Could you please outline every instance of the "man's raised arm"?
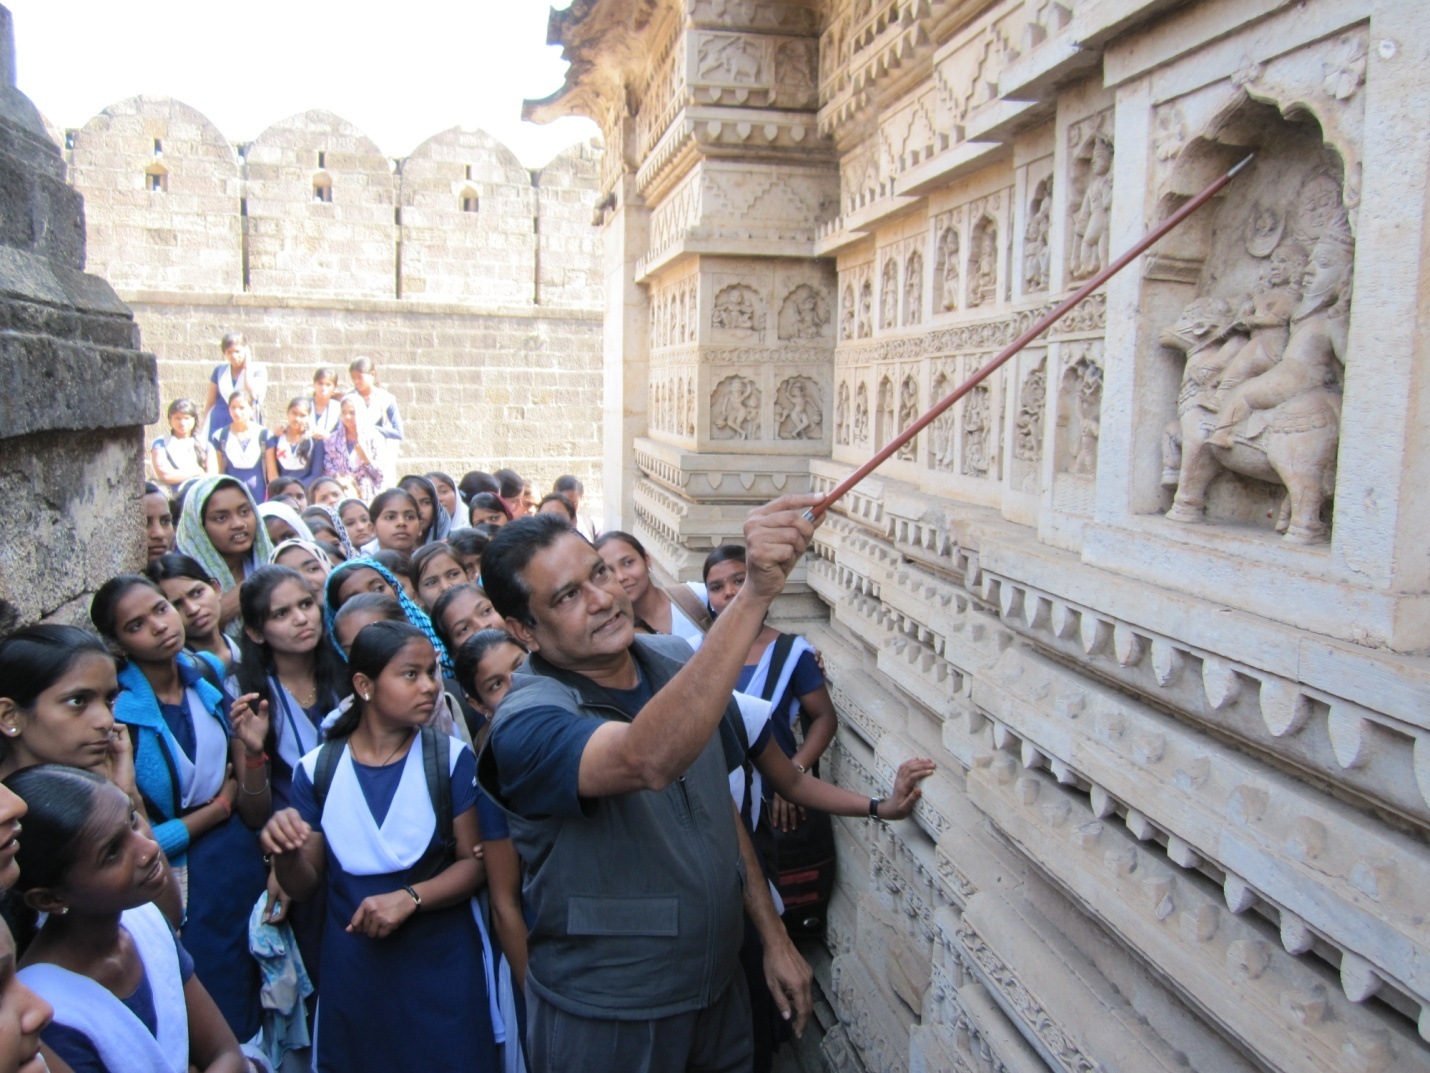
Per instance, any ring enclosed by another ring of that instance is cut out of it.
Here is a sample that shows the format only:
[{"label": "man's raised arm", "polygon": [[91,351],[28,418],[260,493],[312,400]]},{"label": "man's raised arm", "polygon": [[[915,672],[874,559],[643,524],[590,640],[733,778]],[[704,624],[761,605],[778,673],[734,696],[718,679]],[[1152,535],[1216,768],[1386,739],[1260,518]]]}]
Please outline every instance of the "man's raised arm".
[{"label": "man's raised arm", "polygon": [[578,792],[584,797],[597,797],[643,790],[659,790],[684,774],[716,732],[751,646],[761,629],[770,606],[811,539],[814,525],[802,515],[821,498],[816,494],[786,495],[751,512],[744,526],[747,562],[746,581],[728,607],[721,613],[692,659],[645,705],[630,723],[607,722],[591,736],[581,755]]}]

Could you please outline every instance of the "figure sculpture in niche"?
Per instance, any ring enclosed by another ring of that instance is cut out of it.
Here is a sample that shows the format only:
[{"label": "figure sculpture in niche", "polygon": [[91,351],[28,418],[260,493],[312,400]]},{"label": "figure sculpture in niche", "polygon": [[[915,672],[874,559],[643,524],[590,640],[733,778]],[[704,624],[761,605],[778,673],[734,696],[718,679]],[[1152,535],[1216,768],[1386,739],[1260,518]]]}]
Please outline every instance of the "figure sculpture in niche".
[{"label": "figure sculpture in niche", "polygon": [[847,382],[841,382],[837,393],[836,416],[836,442],[841,445],[848,445],[850,441],[850,394]]},{"label": "figure sculpture in niche", "polygon": [[915,325],[921,321],[922,273],[923,266],[921,255],[916,251],[909,256],[906,268],[905,291],[905,307],[904,324]]},{"label": "figure sculpture in niche", "polygon": [[1321,514],[1333,492],[1351,283],[1353,244],[1343,210],[1314,244],[1285,347],[1271,366],[1223,391],[1222,380],[1231,368],[1229,350],[1243,372],[1249,363],[1240,359],[1251,345],[1239,336],[1217,347],[1217,337],[1228,334],[1236,320],[1229,304],[1218,298],[1197,298],[1162,335],[1162,344],[1188,354],[1179,401],[1180,458],[1169,451],[1167,461],[1179,461],[1176,497],[1167,517],[1182,522],[1203,521],[1207,486],[1222,469],[1284,485],[1288,492],[1275,526],[1289,542],[1306,544],[1326,541],[1330,531]]},{"label": "figure sculpture in niche", "polygon": [[869,402],[867,385],[861,382],[857,389],[854,415],[853,438],[857,444],[866,444],[869,440]]},{"label": "figure sculpture in niche", "polygon": [[[955,420],[952,409],[944,411],[930,426],[931,436],[931,448],[930,465],[937,470],[952,471],[955,465]],[[949,380],[941,373],[934,382],[933,396],[936,400],[947,396],[949,389]]]},{"label": "figure sculpture in niche", "polygon": [[683,433],[687,436],[693,437],[695,433],[696,410],[695,397],[695,381],[693,377],[687,384],[685,396],[685,408]]},{"label": "figure sculpture in niche", "polygon": [[764,316],[759,296],[752,287],[742,284],[735,284],[725,288],[717,294],[711,321],[711,328],[738,331],[757,332],[764,330]]},{"label": "figure sculpture in niche", "polygon": [[958,306],[960,279],[959,259],[960,255],[958,234],[952,226],[943,233],[943,271],[941,283],[941,305],[944,311],[956,310]]},{"label": "figure sculpture in niche", "polygon": [[1018,417],[1015,424],[1014,457],[1022,461],[1035,463],[1041,458],[1042,428],[1046,397],[1046,364],[1040,364],[1025,380],[1020,396]]},{"label": "figure sculpture in niche", "polygon": [[987,477],[990,468],[989,441],[991,426],[990,392],[982,385],[974,388],[965,401],[963,425],[963,456],[962,471],[966,476]]},{"label": "figure sculpture in niche", "polygon": [[893,438],[895,427],[895,409],[894,388],[889,378],[885,377],[880,381],[875,418],[876,429],[875,434],[880,448]]},{"label": "figure sculpture in niche", "polygon": [[[906,377],[902,383],[899,406],[898,425],[900,432],[912,425],[919,417],[918,385],[914,377]],[[916,437],[898,450],[898,458],[911,461],[916,459]]]},{"label": "figure sculpture in niche", "polygon": [[843,294],[843,306],[841,316],[840,338],[845,341],[853,339],[855,335],[855,299],[853,286],[851,285],[845,288]]},{"label": "figure sculpture in niche", "polygon": [[760,392],[754,382],[744,377],[736,375],[728,377],[717,386],[711,401],[711,436],[716,439],[736,439],[747,440],[759,435],[759,416]]},{"label": "figure sculpture in niche", "polygon": [[776,433],[780,439],[807,439],[816,440],[822,438],[822,424],[823,416],[817,383],[806,377],[794,377],[783,382],[777,391],[775,406]]},{"label": "figure sculpture in niche", "polygon": [[970,268],[969,307],[981,306],[997,302],[997,227],[991,219],[985,218],[975,232],[975,242],[977,246]]},{"label": "figure sculpture in niche", "polygon": [[861,288],[857,326],[857,338],[869,338],[872,334],[872,281],[867,279],[863,283]]},{"label": "figure sculpture in niche", "polygon": [[791,291],[782,304],[778,322],[778,337],[784,340],[816,340],[823,337],[825,327],[830,319],[828,302],[823,293],[809,284],[800,284]]},{"label": "figure sculpture in niche", "polygon": [[1084,360],[1078,384],[1077,405],[1078,424],[1076,445],[1069,472],[1077,476],[1093,476],[1096,472],[1098,444],[1100,436],[1100,407],[1103,383],[1103,371],[1096,363]]},{"label": "figure sculpture in niche", "polygon": [[881,328],[888,329],[896,327],[898,322],[898,264],[892,259],[886,263],[882,276],[881,299]]},{"label": "figure sculpture in niche", "polygon": [[1049,285],[1050,246],[1049,242],[1052,196],[1052,181],[1050,177],[1037,185],[1030,208],[1029,218],[1024,237],[1024,288],[1030,293],[1046,290]]},{"label": "figure sculpture in niche", "polygon": [[1091,277],[1108,263],[1110,236],[1109,228],[1113,189],[1112,173],[1113,149],[1111,139],[1100,131],[1092,138],[1086,183],[1081,200],[1073,218],[1073,233],[1071,275],[1076,279]]}]

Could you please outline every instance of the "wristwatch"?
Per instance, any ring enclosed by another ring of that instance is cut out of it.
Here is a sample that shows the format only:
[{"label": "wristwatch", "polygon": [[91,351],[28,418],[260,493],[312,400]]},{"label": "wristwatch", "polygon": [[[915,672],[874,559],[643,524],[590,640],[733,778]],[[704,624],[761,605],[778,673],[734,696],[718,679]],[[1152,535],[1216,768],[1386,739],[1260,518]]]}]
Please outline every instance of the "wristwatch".
[{"label": "wristwatch", "polygon": [[870,818],[882,821],[878,813],[879,806],[884,802],[884,798],[870,798],[868,814]]}]

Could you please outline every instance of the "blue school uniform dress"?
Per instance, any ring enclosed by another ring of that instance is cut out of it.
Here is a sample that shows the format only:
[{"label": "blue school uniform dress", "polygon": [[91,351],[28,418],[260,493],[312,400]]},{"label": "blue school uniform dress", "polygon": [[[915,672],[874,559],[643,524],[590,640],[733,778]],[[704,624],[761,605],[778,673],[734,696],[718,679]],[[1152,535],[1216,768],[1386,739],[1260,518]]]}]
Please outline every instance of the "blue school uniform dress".
[{"label": "blue school uniform dress", "polygon": [[247,950],[247,918],[254,903],[266,888],[266,873],[257,836],[236,814],[192,842],[180,817],[210,801],[221,789],[229,755],[228,701],[198,667],[201,659],[219,676],[222,664],[207,653],[179,655],[179,674],[185,688],[183,705],[161,705],[141,670],[129,663],[119,674],[121,692],[114,705],[115,719],[135,728],[135,779],[150,815],[155,837],[174,867],[186,869],[187,885],[183,938],[200,978],[240,1042],[253,1037],[260,1023],[258,966]]},{"label": "blue school uniform dress", "polygon": [[230,424],[211,436],[212,445],[222,459],[221,472],[242,482],[252,494],[255,502],[260,504],[266,501],[266,489],[265,452],[270,443],[269,433],[261,427],[251,425],[247,435],[241,436],[234,432]]},{"label": "blue school uniform dress", "polygon": [[122,999],[94,980],[49,963],[36,963],[20,970],[17,977],[54,1007],[55,1018],[41,1033],[41,1040],[76,1073],[187,1073],[189,1068],[187,1008],[183,988],[194,973],[194,964],[158,909],[151,903],[123,912],[119,923],[131,936],[143,970],[138,988],[129,996]]},{"label": "blue school uniform dress", "polygon": [[[482,937],[469,899],[444,909],[422,909],[383,940],[345,931],[364,898],[397,891],[410,882],[414,865],[438,843],[437,825],[423,768],[422,739],[418,736],[404,759],[378,768],[356,763],[345,743],[320,812],[312,789],[319,749],[304,756],[294,774],[291,800],[302,818],[325,836],[328,908],[322,943],[323,980],[318,1007],[315,1053],[319,1073],[383,1073],[411,1069],[432,1073],[498,1070]],[[449,764],[453,818],[475,807],[475,758],[470,750],[454,739]]]},{"label": "blue school uniform dress", "polygon": [[[792,731],[800,711],[799,698],[825,685],[825,678],[814,657],[814,649],[801,637],[795,636],[787,657],[779,668],[770,668],[778,639],[767,646],[757,664],[744,666],[739,675],[736,687],[738,691],[756,697],[770,696],[771,719],[774,736],[786,756],[793,757],[799,746]],[[767,687],[771,673],[775,679],[773,691]]]}]

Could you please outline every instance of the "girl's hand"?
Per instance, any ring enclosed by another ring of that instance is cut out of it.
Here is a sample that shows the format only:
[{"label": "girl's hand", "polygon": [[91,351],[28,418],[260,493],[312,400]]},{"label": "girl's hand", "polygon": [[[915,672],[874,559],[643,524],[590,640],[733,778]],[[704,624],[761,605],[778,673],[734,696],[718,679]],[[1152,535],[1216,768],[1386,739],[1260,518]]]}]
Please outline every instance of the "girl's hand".
[{"label": "girl's hand", "polygon": [[139,800],[140,796],[137,790],[132,741],[125,725],[116,723],[110,732],[109,748],[99,772],[133,800]]},{"label": "girl's hand", "polygon": [[226,764],[225,777],[220,790],[216,797],[221,797],[226,800],[231,814],[238,797],[239,789],[239,783],[234,771],[233,764]]},{"label": "girl's hand", "polygon": [[294,808],[288,808],[279,811],[273,815],[260,833],[259,841],[264,853],[280,855],[301,850],[312,832],[312,828]]},{"label": "girl's hand", "polygon": [[229,719],[233,734],[243,745],[248,756],[255,757],[263,753],[270,725],[269,710],[267,701],[259,701],[256,710],[252,705],[259,695],[254,693],[241,696],[231,704]]},{"label": "girl's hand", "polygon": [[417,904],[404,889],[386,894],[371,896],[363,900],[346,929],[347,933],[359,933],[375,939],[385,938],[416,913]]},{"label": "girl's hand", "polygon": [[805,812],[803,808],[787,801],[776,793],[771,796],[770,811],[770,818],[772,826],[778,830],[787,832],[796,829],[805,818]]},{"label": "girl's hand", "polygon": [[482,843],[476,843],[471,849],[471,855],[474,861],[480,864],[484,862],[484,849]]},{"label": "girl's hand", "polygon": [[921,791],[918,787],[918,783],[930,776],[936,768],[935,762],[927,758],[912,758],[901,764],[897,772],[893,791],[882,807],[888,813],[881,818],[888,820],[904,819],[911,814],[921,796]]},{"label": "girl's hand", "polygon": [[291,899],[283,890],[273,871],[270,867],[267,883],[267,900],[264,911],[263,920],[270,924],[277,924],[287,920]]}]

